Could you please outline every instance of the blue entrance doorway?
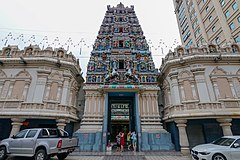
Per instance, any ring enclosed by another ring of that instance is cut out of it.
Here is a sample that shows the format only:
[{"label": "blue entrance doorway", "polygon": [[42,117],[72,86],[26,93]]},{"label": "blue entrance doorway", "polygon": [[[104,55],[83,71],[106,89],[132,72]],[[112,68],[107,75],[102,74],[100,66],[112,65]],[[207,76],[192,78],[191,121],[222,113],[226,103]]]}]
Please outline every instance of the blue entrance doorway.
[{"label": "blue entrance doorway", "polygon": [[[116,137],[119,132],[123,132],[126,136],[129,131],[134,131],[135,129],[135,125],[134,102],[134,97],[128,94],[124,94],[120,93],[116,96],[109,96],[108,107],[108,140],[110,140],[112,142],[116,142]],[[118,95],[122,95],[123,96],[120,96]]]}]

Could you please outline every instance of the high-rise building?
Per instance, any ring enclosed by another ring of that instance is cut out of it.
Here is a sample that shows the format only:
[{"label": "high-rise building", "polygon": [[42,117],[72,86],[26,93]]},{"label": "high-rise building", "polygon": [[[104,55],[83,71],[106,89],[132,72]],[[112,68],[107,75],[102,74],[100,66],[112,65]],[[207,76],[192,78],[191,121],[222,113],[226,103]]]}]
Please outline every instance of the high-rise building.
[{"label": "high-rise building", "polygon": [[174,5],[182,44],[188,48],[191,46],[201,46],[204,44],[209,44],[224,45],[227,43],[240,43],[240,12],[239,8],[240,4],[240,0],[174,0]]},{"label": "high-rise building", "polygon": [[129,131],[136,131],[138,140],[137,143],[138,149],[142,151],[153,150],[171,150],[173,147],[170,134],[164,129],[161,123],[160,112],[158,102],[158,93],[160,89],[157,83],[158,70],[155,67],[150,50],[134,10],[134,6],[126,7],[121,3],[114,7],[108,7],[97,37],[92,50],[87,70],[86,84],[83,88],[85,92],[85,101],[84,112],[80,128],[76,134],[80,139],[80,151],[105,151],[107,146],[111,144],[116,144],[116,137],[120,131],[126,135]]}]

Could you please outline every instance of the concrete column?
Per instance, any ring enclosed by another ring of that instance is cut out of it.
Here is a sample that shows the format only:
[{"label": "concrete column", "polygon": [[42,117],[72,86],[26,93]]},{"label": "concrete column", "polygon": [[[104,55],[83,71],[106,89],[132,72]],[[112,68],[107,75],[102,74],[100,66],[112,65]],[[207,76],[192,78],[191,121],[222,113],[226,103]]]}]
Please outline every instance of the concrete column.
[{"label": "concrete column", "polygon": [[145,102],[146,114],[149,115],[150,113],[149,107],[148,96],[149,95],[145,94]]},{"label": "concrete column", "polygon": [[176,120],[174,121],[178,124],[177,125],[179,132],[179,137],[181,149],[182,154],[186,155],[190,154],[189,145],[189,143],[186,131],[186,126],[187,120]]},{"label": "concrete column", "polygon": [[104,109],[104,96],[102,94],[100,98],[101,100],[101,104],[100,108],[101,106],[100,111],[100,115],[103,115]]},{"label": "concrete column", "polygon": [[142,99],[142,95],[139,95],[139,102],[140,114],[143,115],[143,110]]},{"label": "concrete column", "polygon": [[157,98],[158,98],[157,94],[154,94],[154,104],[155,108],[154,111],[155,115],[159,115],[158,101]]},{"label": "concrete column", "polygon": [[140,152],[141,150],[141,145],[142,147],[141,142],[142,144],[141,139],[142,135],[141,134],[141,121],[139,109],[139,94],[137,93],[135,93],[135,104],[134,109],[135,107],[134,111],[135,111],[134,115],[135,114],[136,130],[138,140],[137,144],[137,148],[138,148]]},{"label": "concrete column", "polygon": [[94,105],[95,107],[94,95],[92,92],[90,95],[89,102],[90,106],[89,104],[89,114],[92,115],[93,113]]},{"label": "concrete column", "polygon": [[97,106],[97,114],[100,115],[101,115],[101,96],[102,95],[98,94],[98,98],[97,103],[98,101]]},{"label": "concrete column", "polygon": [[192,71],[195,77],[195,79],[196,85],[198,90],[197,90],[200,102],[203,103],[210,102],[210,97],[206,82],[205,75],[204,77],[205,69],[206,68],[198,68],[190,70]]},{"label": "concrete column", "polygon": [[171,99],[172,105],[177,105],[181,104],[180,99],[179,87],[178,80],[178,72],[173,72],[169,74],[169,75],[171,79]]},{"label": "concrete column", "polygon": [[70,78],[69,77],[65,77],[64,79],[62,91],[61,102],[60,100],[61,104],[65,105],[69,104],[67,102],[69,91],[70,93],[69,89],[70,85],[69,87],[70,83],[69,85]]},{"label": "concrete column", "polygon": [[156,107],[155,98],[155,94],[152,94],[151,96],[152,110],[153,115],[155,115],[156,111]]},{"label": "concrete column", "polygon": [[64,119],[60,119],[56,120],[57,124],[57,128],[60,129],[64,130],[64,129],[66,125],[66,120]]},{"label": "concrete column", "polygon": [[85,104],[84,113],[85,115],[89,114],[89,94],[86,94],[85,97]]},{"label": "concrete column", "polygon": [[146,103],[146,95],[144,94],[142,94],[142,105],[143,111],[143,115],[146,115],[147,114]]},{"label": "concrete column", "polygon": [[232,136],[231,125],[233,124],[229,123],[233,120],[231,118],[227,119],[228,118],[224,119],[225,118],[221,119],[217,119],[217,120],[220,124],[221,128],[222,126],[223,135],[226,136]]},{"label": "concrete column", "polygon": [[11,125],[12,123],[12,129],[10,135],[10,137],[17,134],[20,130],[20,128],[22,124],[23,121],[25,121],[25,119],[17,118],[13,118],[11,119],[12,121]]},{"label": "concrete column", "polygon": [[147,101],[148,101],[149,113],[151,115],[153,115],[153,106],[154,108],[152,101],[152,94],[148,94],[147,98],[148,96]]},{"label": "concrete column", "polygon": [[108,140],[107,135],[108,118],[108,93],[105,93],[104,96],[105,101],[104,106],[104,111],[103,126],[103,135],[102,140],[103,140],[102,144],[102,148],[103,150],[101,151],[105,152],[106,151],[107,141]]},{"label": "concrete column", "polygon": [[98,99],[98,95],[97,94],[93,94],[93,98],[92,96],[93,100],[92,113],[90,114],[95,115],[96,114],[97,104]]}]

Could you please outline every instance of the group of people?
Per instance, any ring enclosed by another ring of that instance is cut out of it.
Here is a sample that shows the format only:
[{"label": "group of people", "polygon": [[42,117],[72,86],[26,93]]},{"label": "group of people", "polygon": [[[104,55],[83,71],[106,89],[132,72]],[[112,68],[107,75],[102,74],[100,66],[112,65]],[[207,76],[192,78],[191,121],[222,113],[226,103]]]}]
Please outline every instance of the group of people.
[{"label": "group of people", "polygon": [[[129,152],[131,150],[130,147],[132,146],[134,153],[136,150],[137,136],[134,130],[132,133],[130,130],[127,135],[127,143]],[[118,132],[120,133],[116,136],[117,142],[117,152],[122,152],[124,151],[125,137],[124,132]]]}]

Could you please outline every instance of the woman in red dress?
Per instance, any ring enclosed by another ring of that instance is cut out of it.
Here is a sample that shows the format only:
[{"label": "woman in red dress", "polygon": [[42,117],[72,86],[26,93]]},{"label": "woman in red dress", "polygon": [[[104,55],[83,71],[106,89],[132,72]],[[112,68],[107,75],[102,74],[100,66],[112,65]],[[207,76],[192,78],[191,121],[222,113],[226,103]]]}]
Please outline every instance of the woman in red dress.
[{"label": "woman in red dress", "polygon": [[121,152],[123,152],[124,146],[124,132],[122,132],[121,139]]}]

